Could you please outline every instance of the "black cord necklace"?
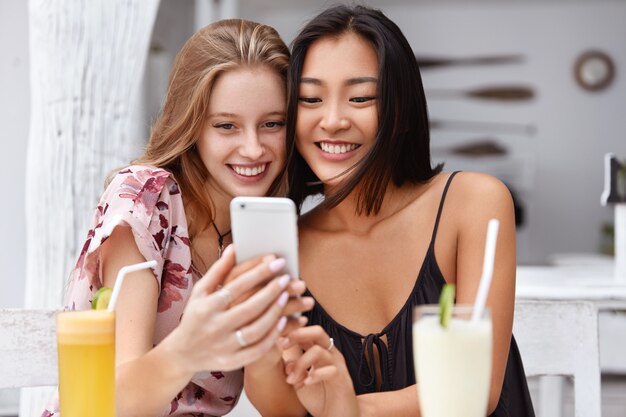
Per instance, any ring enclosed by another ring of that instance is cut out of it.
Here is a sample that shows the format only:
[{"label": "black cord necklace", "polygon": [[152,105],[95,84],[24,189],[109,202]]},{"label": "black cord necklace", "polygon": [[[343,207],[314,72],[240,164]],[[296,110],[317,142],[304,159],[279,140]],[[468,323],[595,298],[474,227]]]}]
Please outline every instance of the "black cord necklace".
[{"label": "black cord necklace", "polygon": [[222,234],[217,227],[215,223],[216,222],[212,222],[213,227],[218,237],[218,258],[221,258],[224,248],[224,238],[229,235],[231,234],[231,229],[227,230],[226,232]]}]

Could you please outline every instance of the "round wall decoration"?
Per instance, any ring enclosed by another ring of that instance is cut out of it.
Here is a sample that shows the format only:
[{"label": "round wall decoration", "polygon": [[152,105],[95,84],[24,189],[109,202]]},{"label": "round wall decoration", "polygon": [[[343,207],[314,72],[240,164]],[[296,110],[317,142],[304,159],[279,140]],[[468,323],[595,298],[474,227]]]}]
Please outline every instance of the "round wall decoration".
[{"label": "round wall decoration", "polygon": [[608,87],[612,82],[615,76],[615,66],[613,60],[607,53],[597,50],[591,50],[583,53],[578,57],[574,65],[574,75],[577,82],[582,88],[591,91],[599,91]]}]

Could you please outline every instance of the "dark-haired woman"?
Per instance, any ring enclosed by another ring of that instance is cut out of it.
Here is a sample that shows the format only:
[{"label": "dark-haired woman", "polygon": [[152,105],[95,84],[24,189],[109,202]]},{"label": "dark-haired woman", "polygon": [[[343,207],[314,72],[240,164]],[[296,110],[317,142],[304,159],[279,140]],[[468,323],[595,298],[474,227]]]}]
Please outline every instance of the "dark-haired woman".
[{"label": "dark-haired woman", "polygon": [[[419,416],[419,408],[412,354],[412,310],[416,305],[436,303],[443,284],[454,283],[457,287],[456,303],[473,304],[481,274],[486,227],[489,218],[501,220],[493,282],[487,301],[493,320],[493,364],[488,409],[492,416],[534,416],[519,353],[511,333],[513,317],[515,281],[515,236],[514,211],[510,193],[498,179],[479,173],[444,173],[430,162],[428,118],[424,91],[412,49],[398,27],[379,11],[361,6],[338,6],[326,10],[309,22],[294,40],[290,65],[290,92],[288,112],[288,171],[291,196],[301,208],[306,197],[322,192],[325,201],[303,216],[300,223],[301,275],[317,304],[307,315],[311,326],[293,331],[284,341],[286,382],[294,387],[302,408],[293,407],[294,416],[308,413],[318,416],[358,415],[367,416]],[[270,416],[273,407],[260,398],[256,375],[245,375],[252,401]],[[288,388],[276,382],[272,388],[281,401],[278,409],[292,406]]]}]

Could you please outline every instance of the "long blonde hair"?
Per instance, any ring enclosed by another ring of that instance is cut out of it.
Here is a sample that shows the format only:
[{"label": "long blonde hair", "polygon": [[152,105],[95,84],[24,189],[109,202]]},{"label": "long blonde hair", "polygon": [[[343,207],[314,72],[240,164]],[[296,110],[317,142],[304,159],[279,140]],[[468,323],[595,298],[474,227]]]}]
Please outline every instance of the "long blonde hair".
[{"label": "long blonde hair", "polygon": [[[162,110],[153,127],[149,142],[142,156],[132,163],[161,167],[172,173],[180,186],[187,215],[190,238],[202,231],[214,220],[215,209],[206,186],[209,174],[198,153],[195,145],[200,135],[207,117],[210,95],[215,81],[220,74],[243,66],[264,66],[278,73],[286,83],[289,55],[289,50],[273,27],[246,20],[230,19],[216,22],[200,30],[189,39],[177,55],[169,80],[168,90]],[[280,175],[267,192],[274,195],[280,187]]]}]

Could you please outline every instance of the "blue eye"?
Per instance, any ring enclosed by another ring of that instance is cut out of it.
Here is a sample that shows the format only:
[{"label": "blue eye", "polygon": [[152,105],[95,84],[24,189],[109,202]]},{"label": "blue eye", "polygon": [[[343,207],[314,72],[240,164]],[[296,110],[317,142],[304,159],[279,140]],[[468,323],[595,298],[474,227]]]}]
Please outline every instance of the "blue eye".
[{"label": "blue eye", "polygon": [[218,124],[213,126],[218,129],[231,130],[234,128],[234,125],[230,123],[221,123],[223,124]]},{"label": "blue eye", "polygon": [[268,128],[274,128],[281,127],[285,125],[285,122],[281,121],[270,121],[263,124]]}]

